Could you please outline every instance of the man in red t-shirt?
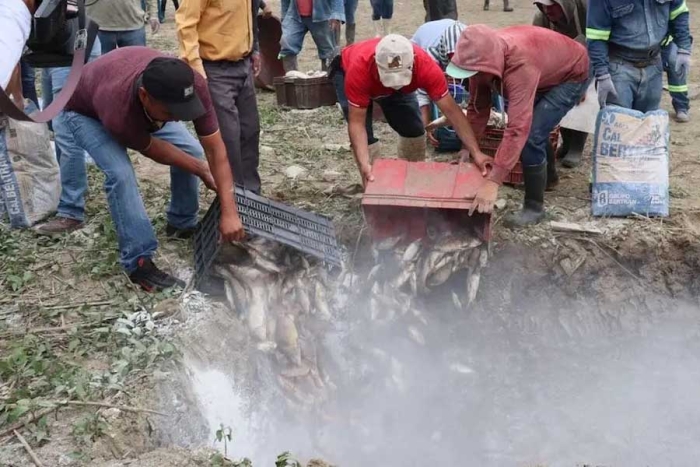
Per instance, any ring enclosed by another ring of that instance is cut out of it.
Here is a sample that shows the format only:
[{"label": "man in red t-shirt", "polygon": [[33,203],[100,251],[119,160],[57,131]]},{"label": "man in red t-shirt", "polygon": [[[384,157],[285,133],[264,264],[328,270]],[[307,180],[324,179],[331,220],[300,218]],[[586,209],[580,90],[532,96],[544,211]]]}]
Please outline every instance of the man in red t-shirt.
[{"label": "man in red t-shirt", "polygon": [[422,88],[453,125],[464,146],[473,154],[482,155],[467,119],[448,91],[446,80],[441,69],[426,52],[403,36],[391,34],[381,39],[370,39],[345,48],[332,64],[331,71],[339,101],[348,125],[349,136],[355,157],[364,182],[372,181],[370,151],[374,159],[378,154],[378,140],[374,137],[372,123],[372,102],[379,104],[389,125],[399,134],[398,157],[409,160],[423,160],[425,156],[425,131],[415,91]]},{"label": "man in red t-shirt", "polygon": [[[185,62],[145,47],[120,48],[85,66],[80,82],[64,113],[54,124],[64,131],[71,132],[77,144],[89,153],[105,175],[105,191],[118,238],[121,263],[133,282],[150,291],[185,284],[156,267],[152,261],[157,245],[157,240],[139,193],[136,177],[126,148],[134,150],[159,163],[171,166],[171,198],[168,210],[166,234],[170,237],[185,238],[192,235],[197,226],[198,202],[198,176],[209,188],[217,191],[221,204],[220,232],[224,241],[241,240],[245,233],[232,195],[233,185],[232,172],[205,79],[193,71]],[[181,121],[192,121],[202,146],[192,136]],[[201,159],[206,153],[208,163]]]}]

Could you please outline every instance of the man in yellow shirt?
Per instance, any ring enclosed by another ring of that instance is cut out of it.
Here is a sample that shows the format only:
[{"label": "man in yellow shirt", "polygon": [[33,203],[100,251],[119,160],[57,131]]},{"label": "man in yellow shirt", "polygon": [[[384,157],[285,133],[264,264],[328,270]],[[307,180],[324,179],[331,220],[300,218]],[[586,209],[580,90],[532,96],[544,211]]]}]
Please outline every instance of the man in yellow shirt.
[{"label": "man in yellow shirt", "polygon": [[260,125],[254,86],[254,76],[260,72],[257,33],[257,16],[260,0],[183,0],[176,14],[180,56],[207,80],[236,183],[259,194],[261,185],[258,170]]}]

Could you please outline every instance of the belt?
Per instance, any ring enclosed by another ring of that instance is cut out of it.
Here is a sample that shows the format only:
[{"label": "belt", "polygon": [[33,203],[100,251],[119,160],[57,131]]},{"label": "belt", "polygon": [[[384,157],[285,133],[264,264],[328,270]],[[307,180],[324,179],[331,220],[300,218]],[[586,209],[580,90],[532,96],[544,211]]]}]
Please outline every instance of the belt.
[{"label": "belt", "polygon": [[614,59],[621,60],[626,62],[637,68],[645,68],[657,63],[660,55],[661,47],[657,46],[647,49],[641,50],[629,48],[615,44],[609,43],[609,58]]}]

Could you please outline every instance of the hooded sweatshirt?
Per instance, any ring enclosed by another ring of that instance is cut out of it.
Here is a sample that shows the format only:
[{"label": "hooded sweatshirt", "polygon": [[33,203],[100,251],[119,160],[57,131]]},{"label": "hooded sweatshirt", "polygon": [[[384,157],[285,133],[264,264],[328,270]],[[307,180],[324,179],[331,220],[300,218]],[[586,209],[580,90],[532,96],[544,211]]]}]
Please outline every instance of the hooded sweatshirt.
[{"label": "hooded sweatshirt", "polygon": [[542,11],[538,9],[533,20],[533,25],[551,29],[565,35],[570,38],[578,41],[585,45],[586,41],[585,32],[586,24],[587,4],[587,0],[552,0],[560,5],[564,13],[565,19],[562,23],[552,23]]},{"label": "hooded sweatshirt", "polygon": [[473,25],[467,27],[461,36],[452,63],[461,68],[479,72],[470,79],[470,101],[467,116],[478,139],[483,134],[490,114],[492,86],[500,86],[503,95],[508,101],[508,124],[495,158],[493,168],[487,178],[501,184],[516,164],[530,132],[536,95],[565,83],[581,83],[588,79],[589,61],[586,48],[579,43],[557,32],[534,26],[515,26],[496,30],[484,25]]}]

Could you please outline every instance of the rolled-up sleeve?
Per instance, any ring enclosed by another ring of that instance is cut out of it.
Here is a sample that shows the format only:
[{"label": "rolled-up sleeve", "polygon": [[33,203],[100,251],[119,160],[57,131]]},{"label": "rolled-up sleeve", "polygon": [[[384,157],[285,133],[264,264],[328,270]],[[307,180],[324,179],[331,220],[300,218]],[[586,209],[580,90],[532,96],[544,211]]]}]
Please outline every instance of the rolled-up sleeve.
[{"label": "rolled-up sleeve", "polygon": [[199,52],[199,38],[198,27],[201,15],[205,5],[205,0],[184,0],[180,5],[175,15],[179,47],[180,58],[188,62],[191,67],[201,74],[201,76],[206,77],[206,75]]}]

